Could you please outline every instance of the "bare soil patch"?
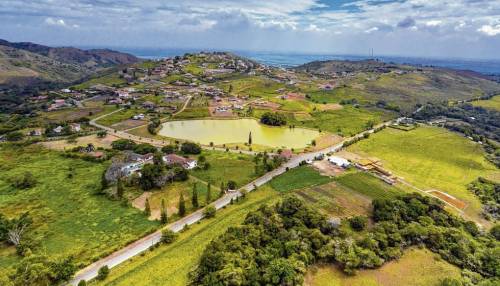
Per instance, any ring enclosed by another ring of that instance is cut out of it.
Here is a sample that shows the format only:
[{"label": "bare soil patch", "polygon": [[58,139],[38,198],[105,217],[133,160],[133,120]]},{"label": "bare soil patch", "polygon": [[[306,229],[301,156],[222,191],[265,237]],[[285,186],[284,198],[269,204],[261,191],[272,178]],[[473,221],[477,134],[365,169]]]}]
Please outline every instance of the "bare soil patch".
[{"label": "bare soil patch", "polygon": [[436,190],[431,190],[427,192],[433,195],[454,206],[457,208],[462,210],[466,208],[468,204],[446,193]]},{"label": "bare soil patch", "polygon": [[109,133],[105,138],[99,138],[95,135],[90,135],[76,138],[76,143],[68,143],[66,139],[64,140],[59,140],[42,142],[37,143],[49,149],[60,151],[71,149],[75,147],[82,146],[86,146],[89,144],[93,144],[96,148],[100,147],[105,148],[111,148],[111,143],[119,138]]},{"label": "bare soil patch", "polygon": [[321,111],[327,111],[338,110],[343,109],[343,106],[339,104],[331,103],[330,104],[326,104],[318,105],[318,109]]},{"label": "bare soil patch", "polygon": [[337,176],[343,173],[345,169],[336,166],[325,160],[321,160],[323,161],[316,161],[313,163],[313,167],[319,171],[321,175],[328,176]]}]

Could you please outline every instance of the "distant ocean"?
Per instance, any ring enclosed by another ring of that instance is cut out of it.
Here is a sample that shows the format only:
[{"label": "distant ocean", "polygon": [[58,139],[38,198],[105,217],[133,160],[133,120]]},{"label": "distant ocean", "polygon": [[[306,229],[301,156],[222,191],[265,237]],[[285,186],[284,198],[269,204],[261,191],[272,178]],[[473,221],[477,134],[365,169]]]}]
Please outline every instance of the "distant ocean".
[{"label": "distant ocean", "polygon": [[[463,70],[470,70],[490,75],[500,75],[500,60],[453,59],[424,58],[414,57],[386,56],[373,56],[377,59],[388,63],[407,64],[422,66],[432,66]],[[246,57],[267,65],[282,67],[292,67],[313,61],[324,60],[362,60],[372,58],[368,56],[350,55],[307,54],[293,53],[238,51],[230,51],[236,54]],[[202,51],[199,49],[175,49],[169,48],[165,49],[135,48],[120,48],[121,51],[130,53],[141,58],[154,59],[182,55],[185,53],[192,53]]]}]

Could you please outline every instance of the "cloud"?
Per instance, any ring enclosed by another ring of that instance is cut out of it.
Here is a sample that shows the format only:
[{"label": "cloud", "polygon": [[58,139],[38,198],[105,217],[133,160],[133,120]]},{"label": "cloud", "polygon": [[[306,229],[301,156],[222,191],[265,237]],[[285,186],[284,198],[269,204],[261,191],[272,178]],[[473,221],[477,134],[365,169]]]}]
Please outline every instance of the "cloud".
[{"label": "cloud", "polygon": [[500,24],[494,26],[490,25],[484,25],[480,28],[477,31],[482,33],[488,36],[495,36],[500,34]]},{"label": "cloud", "polygon": [[408,28],[412,27],[416,25],[416,22],[412,17],[408,16],[397,24],[397,27],[402,28]]},{"label": "cloud", "polygon": [[45,22],[47,25],[56,26],[66,27],[67,26],[64,20],[62,19],[55,19],[51,17],[49,17],[45,19]]},{"label": "cloud", "polygon": [[426,24],[425,22],[426,26],[431,27],[435,27],[440,26],[443,22],[440,20],[429,20],[431,21],[427,21]]},{"label": "cloud", "polygon": [[369,33],[367,34],[378,31],[380,29],[377,27],[373,27],[371,28],[370,28],[366,30],[365,29],[365,33]]}]

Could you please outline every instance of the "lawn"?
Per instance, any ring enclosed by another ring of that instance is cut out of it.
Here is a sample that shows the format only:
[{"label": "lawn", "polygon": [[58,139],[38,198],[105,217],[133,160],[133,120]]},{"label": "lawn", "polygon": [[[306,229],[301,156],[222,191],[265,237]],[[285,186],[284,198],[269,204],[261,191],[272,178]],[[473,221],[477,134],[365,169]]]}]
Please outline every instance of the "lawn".
[{"label": "lawn", "polygon": [[296,168],[292,169],[281,175],[276,177],[269,182],[270,186],[274,189],[281,192],[285,192],[293,190],[300,189],[313,186],[325,184],[331,181],[332,179],[328,177],[320,175],[321,174],[309,166],[301,166]]},{"label": "lawn", "polygon": [[112,114],[106,116],[96,121],[99,125],[100,124],[107,126],[112,126],[112,125],[128,119],[131,119],[134,115],[143,114],[147,111],[146,110],[138,108],[134,108],[130,109],[123,109],[119,111]]},{"label": "lawn", "polygon": [[349,173],[335,178],[335,181],[342,187],[347,188],[372,199],[390,199],[402,194],[403,191],[400,189],[390,185],[371,175],[366,173],[360,172],[355,172],[353,173]]},{"label": "lawn", "polygon": [[254,156],[243,154],[237,154],[229,152],[213,151],[203,150],[202,155],[206,157],[207,162],[210,164],[210,168],[206,170],[200,169],[193,170],[191,174],[204,181],[209,182],[216,187],[220,187],[221,182],[227,183],[230,180],[234,180],[239,188],[250,182],[257,177],[255,173],[255,164],[253,160]]},{"label": "lawn", "polygon": [[312,119],[310,120],[293,122],[293,121],[287,123],[290,124],[295,124],[298,126],[303,126],[338,134],[342,136],[350,136],[360,132],[367,128],[367,123],[371,121],[375,124],[381,123],[394,117],[394,114],[378,110],[372,110],[364,108],[355,108],[351,106],[345,106],[342,109],[329,111],[317,111],[311,113]]},{"label": "lawn", "polygon": [[471,103],[475,106],[483,107],[488,109],[492,109],[498,111],[500,111],[500,95],[498,95],[491,98],[492,99],[484,100],[474,101]]},{"label": "lawn", "polygon": [[459,279],[461,276],[459,268],[448,263],[441,259],[435,254],[425,249],[419,249],[415,248],[406,251],[402,257],[398,260],[389,262],[378,269],[372,270],[362,270],[352,277],[345,274],[337,267],[333,265],[320,265],[310,268],[305,280],[304,286],[391,286],[409,285],[416,286],[437,286],[441,280],[447,277]]},{"label": "lawn", "polygon": [[[94,194],[100,185],[100,177],[107,164],[87,162],[82,160],[65,158],[56,152],[46,150],[39,146],[31,146],[20,149],[3,145],[0,151],[0,208],[2,213],[9,217],[16,217],[25,212],[29,212],[34,222],[27,234],[35,240],[37,247],[32,249],[35,254],[46,254],[53,258],[73,255],[80,266],[90,263],[95,259],[113,251],[144,235],[158,226],[156,222],[148,221],[141,212],[118,201],[112,201],[104,196]],[[18,190],[12,187],[8,180],[27,171],[31,172],[37,180],[36,186],[26,190]],[[18,256],[0,247],[0,274],[20,260]],[[69,177],[69,168],[73,168],[73,178]]]},{"label": "lawn", "polygon": [[200,106],[202,107],[188,107],[181,112],[175,115],[174,116],[175,119],[189,119],[198,118],[209,117],[210,115],[208,107],[204,106]]},{"label": "lawn", "polygon": [[481,208],[479,200],[466,189],[466,185],[480,176],[487,176],[498,172],[496,168],[484,158],[484,152],[481,146],[459,135],[441,128],[423,126],[411,131],[405,131],[389,128],[372,135],[369,139],[363,140],[349,147],[348,150],[366,156],[376,157],[382,160],[384,167],[411,183],[424,190],[435,189],[445,192],[460,199],[469,204],[465,211],[471,218],[478,219]]},{"label": "lawn", "polygon": [[218,211],[214,219],[204,220],[197,224],[193,225],[186,231],[180,234],[179,238],[172,244],[161,246],[153,251],[147,252],[143,255],[134,258],[117,267],[112,269],[108,278],[102,282],[91,285],[133,285],[137,286],[146,285],[150,286],[159,285],[168,285],[173,286],[187,285],[188,279],[188,273],[196,266],[203,251],[208,243],[225,232],[229,227],[236,226],[242,223],[247,213],[256,209],[263,204],[270,204],[279,198],[279,194],[267,187],[261,187],[258,191],[250,193],[244,201],[227,207]]}]

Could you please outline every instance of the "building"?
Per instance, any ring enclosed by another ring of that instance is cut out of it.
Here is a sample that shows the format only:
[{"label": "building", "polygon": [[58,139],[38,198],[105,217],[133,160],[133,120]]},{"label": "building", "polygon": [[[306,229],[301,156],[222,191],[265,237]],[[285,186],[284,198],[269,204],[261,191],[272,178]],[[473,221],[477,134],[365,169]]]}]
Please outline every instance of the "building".
[{"label": "building", "polygon": [[351,164],[349,161],[343,158],[335,156],[330,156],[329,158],[328,156],[328,161],[333,164],[340,167],[345,168],[349,167]]},{"label": "building", "polygon": [[81,125],[77,123],[72,123],[71,122],[70,127],[73,132],[80,132],[81,130]]},{"label": "building", "polygon": [[137,114],[139,115],[134,115],[132,118],[135,120],[141,120],[145,118],[144,114]]},{"label": "building", "polygon": [[176,164],[180,165],[184,168],[189,170],[197,167],[197,161],[192,159],[186,158],[183,157],[175,154],[169,154],[163,157],[164,162],[168,165],[172,165]]},{"label": "building", "polygon": [[286,150],[282,150],[282,152],[278,155],[282,158],[288,160],[293,156],[293,152],[291,150],[285,149]]}]

